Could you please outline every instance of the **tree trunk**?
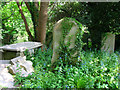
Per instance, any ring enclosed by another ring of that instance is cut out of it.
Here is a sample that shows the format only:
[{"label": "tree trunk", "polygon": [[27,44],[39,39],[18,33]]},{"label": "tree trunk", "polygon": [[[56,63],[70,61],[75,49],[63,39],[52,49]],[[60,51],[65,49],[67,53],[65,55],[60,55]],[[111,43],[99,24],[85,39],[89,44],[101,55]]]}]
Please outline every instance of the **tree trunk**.
[{"label": "tree trunk", "polygon": [[32,17],[31,18],[33,23],[34,29],[34,34],[35,38],[34,36],[35,40],[36,41],[37,41],[36,36],[37,38],[36,31],[38,27],[38,18],[39,12],[38,8],[39,8],[38,2],[25,2],[26,5]]},{"label": "tree trunk", "polygon": [[[26,5],[31,14],[34,27],[35,39],[35,41],[41,42],[43,44],[42,49],[43,49],[45,43],[46,35],[46,30],[47,16],[47,10],[49,3],[50,2],[45,2],[41,1],[40,6],[40,10],[38,10],[39,6],[38,2],[31,3],[25,2]],[[25,24],[26,30],[28,33],[29,37],[33,39],[33,37],[30,32],[28,26],[26,19],[22,11],[21,6],[18,1],[19,0],[16,0],[16,2],[19,8],[22,18],[23,19]]]},{"label": "tree trunk", "polygon": [[42,49],[43,49],[45,42],[46,34],[46,30],[47,16],[47,10],[49,3],[50,2],[41,2],[40,6],[39,17],[39,21],[37,33],[37,41],[41,42],[43,45]]}]

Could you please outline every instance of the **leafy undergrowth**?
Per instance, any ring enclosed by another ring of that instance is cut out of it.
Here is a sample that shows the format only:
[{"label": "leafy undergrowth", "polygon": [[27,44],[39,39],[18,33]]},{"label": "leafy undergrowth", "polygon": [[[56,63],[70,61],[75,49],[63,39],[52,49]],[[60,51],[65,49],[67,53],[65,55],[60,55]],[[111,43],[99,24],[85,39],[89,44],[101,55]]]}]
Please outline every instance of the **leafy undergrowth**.
[{"label": "leafy undergrowth", "polygon": [[104,52],[94,51],[82,51],[80,57],[79,55],[78,60],[80,59],[82,60],[81,63],[77,63],[76,66],[70,65],[66,65],[64,66],[62,61],[60,57],[59,61],[58,66],[57,65],[54,72],[55,73],[51,72],[51,64],[52,53],[52,49],[45,50],[44,52],[41,52],[40,48],[39,50],[36,50],[34,55],[30,55],[27,53],[26,52],[27,59],[32,61],[33,62],[34,70],[36,71],[27,77],[20,77],[18,73],[18,76],[17,74],[15,79],[17,83],[21,84],[21,88],[118,88],[118,57],[116,53],[110,54]]}]

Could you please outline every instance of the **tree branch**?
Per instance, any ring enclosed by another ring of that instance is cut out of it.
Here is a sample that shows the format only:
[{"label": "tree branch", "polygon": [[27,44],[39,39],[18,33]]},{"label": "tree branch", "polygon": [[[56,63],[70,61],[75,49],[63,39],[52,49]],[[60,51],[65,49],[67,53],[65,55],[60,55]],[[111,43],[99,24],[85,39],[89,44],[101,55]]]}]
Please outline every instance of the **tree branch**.
[{"label": "tree branch", "polygon": [[9,17],[2,19],[2,21],[9,19],[14,13],[12,13]]},{"label": "tree branch", "polygon": [[29,5],[28,2],[25,2],[26,5],[30,13],[31,13],[31,10]]},{"label": "tree branch", "polygon": [[30,31],[28,26],[27,21],[23,13],[21,6],[18,1],[19,0],[16,0],[16,2],[21,14],[21,16],[24,22],[26,30],[31,40],[35,40],[34,39]]}]

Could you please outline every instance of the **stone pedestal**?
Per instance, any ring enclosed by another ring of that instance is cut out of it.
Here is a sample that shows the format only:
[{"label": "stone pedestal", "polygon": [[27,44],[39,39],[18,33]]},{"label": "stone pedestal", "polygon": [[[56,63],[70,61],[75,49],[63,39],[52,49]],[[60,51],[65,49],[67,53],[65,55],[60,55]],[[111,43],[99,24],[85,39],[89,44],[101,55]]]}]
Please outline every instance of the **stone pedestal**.
[{"label": "stone pedestal", "polygon": [[115,45],[115,35],[111,33],[106,33],[105,36],[104,38],[103,36],[102,45],[101,51],[105,51],[111,53],[115,52],[114,51]]},{"label": "stone pedestal", "polygon": [[20,52],[10,51],[4,51],[2,54],[2,60],[10,60],[18,56],[20,56]]},{"label": "stone pedestal", "polygon": [[43,45],[39,42],[21,42],[23,43],[19,43],[8,45],[7,45],[0,47],[1,52],[0,53],[3,53],[1,54],[2,58],[0,60],[10,60],[16,57],[21,55],[21,53],[23,53],[26,49],[30,51],[32,54],[32,51],[31,50],[39,47]]}]

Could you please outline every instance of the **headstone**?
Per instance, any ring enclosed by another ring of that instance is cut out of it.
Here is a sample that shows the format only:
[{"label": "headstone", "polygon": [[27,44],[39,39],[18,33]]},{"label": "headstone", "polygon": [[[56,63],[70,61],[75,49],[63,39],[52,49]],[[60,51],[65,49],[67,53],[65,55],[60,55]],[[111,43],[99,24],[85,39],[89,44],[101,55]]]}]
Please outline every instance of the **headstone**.
[{"label": "headstone", "polygon": [[[72,19],[68,19],[64,18],[64,19],[59,20],[55,25],[53,32],[53,53],[51,63],[53,66],[55,62],[56,63],[59,59],[61,56],[63,60],[64,57],[62,57],[65,56],[66,53],[67,54],[66,50],[67,51],[70,51],[70,58],[72,62],[76,62],[75,61],[79,54],[79,50],[81,49],[78,49],[82,46],[80,44],[76,44],[76,42],[77,38],[81,38],[79,36],[80,30],[77,23]],[[64,55],[63,56],[61,55],[62,52],[65,52]]]},{"label": "headstone", "polygon": [[115,34],[109,33],[109,32],[105,34],[105,37],[103,37],[102,44],[102,46],[101,51],[105,51],[111,53],[115,52],[114,51],[115,45]]}]

